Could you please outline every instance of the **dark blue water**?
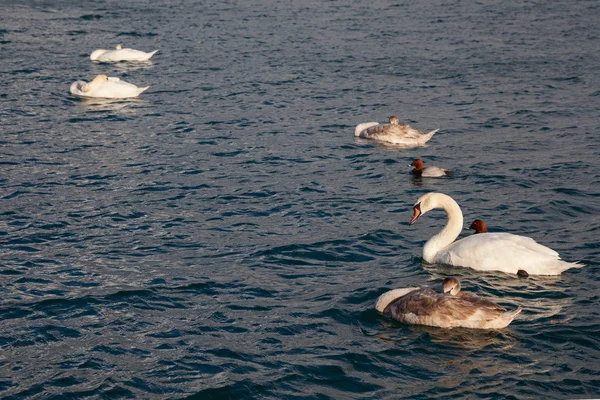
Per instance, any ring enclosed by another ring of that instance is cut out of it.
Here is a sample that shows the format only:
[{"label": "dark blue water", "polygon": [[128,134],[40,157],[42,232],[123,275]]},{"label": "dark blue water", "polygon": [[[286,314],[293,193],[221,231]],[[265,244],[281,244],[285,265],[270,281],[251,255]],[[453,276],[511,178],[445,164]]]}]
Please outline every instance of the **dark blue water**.
[{"label": "dark blue water", "polygon": [[[94,398],[300,399],[431,398],[587,398],[600,396],[600,301],[599,297],[600,129],[600,4],[595,1],[519,2],[505,1],[464,2],[440,0],[393,5],[376,1],[255,1],[94,1],[0,1],[0,397],[11,399]],[[490,230],[528,235],[560,252],[564,259],[586,264],[559,277],[519,277],[421,263],[422,244],[444,224],[444,214],[436,211],[409,228],[412,204],[429,190],[447,193],[460,202],[466,222],[484,218]],[[437,281],[446,276],[459,275],[465,288],[509,306],[521,305],[525,310],[507,329],[496,331],[445,330],[402,325],[380,315],[373,307],[378,296],[389,289]],[[401,149],[355,140],[354,125],[393,114],[423,130],[441,128],[425,148]],[[77,100],[67,92],[73,80],[88,80],[101,72],[150,89],[137,100],[105,102]],[[142,50],[160,49],[149,64],[91,64],[90,51],[120,44]],[[414,180],[407,165],[416,157],[454,171],[452,179]]]}]

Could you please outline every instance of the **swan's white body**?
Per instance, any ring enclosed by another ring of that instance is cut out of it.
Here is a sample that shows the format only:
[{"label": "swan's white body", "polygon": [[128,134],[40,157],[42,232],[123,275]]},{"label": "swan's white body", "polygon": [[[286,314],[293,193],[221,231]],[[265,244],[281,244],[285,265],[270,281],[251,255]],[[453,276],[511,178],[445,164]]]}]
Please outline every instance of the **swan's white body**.
[{"label": "swan's white body", "polygon": [[397,121],[397,117],[390,117],[390,124],[380,124],[377,122],[372,122],[362,123],[356,126],[355,131],[355,136],[366,139],[370,139],[398,145],[411,146],[415,146],[424,145],[439,129],[430,132],[425,134],[407,124],[401,124]]},{"label": "swan's white body", "polygon": [[441,193],[429,193],[419,198],[414,207],[414,213],[411,224],[420,216],[433,209],[438,208],[444,209],[448,216],[448,221],[444,229],[426,242],[423,251],[423,259],[429,263],[438,263],[466,267],[482,271],[499,271],[516,274],[520,269],[531,275],[558,275],[567,269],[583,267],[581,264],[562,261],[557,252],[536,242],[532,238],[506,233],[482,233],[474,235],[455,241],[463,228],[463,215],[457,203],[450,197]]},{"label": "swan's white body", "polygon": [[107,62],[132,61],[136,62],[149,60],[158,50],[150,52],[145,52],[129,48],[122,48],[121,45],[117,45],[115,50],[98,49],[91,53],[90,58],[92,61]]},{"label": "swan's white body", "polygon": [[71,94],[81,97],[92,98],[110,98],[114,99],[119,98],[129,98],[136,97],[149,88],[149,86],[141,88],[129,83],[122,81],[118,78],[108,77],[105,75],[98,75],[91,82],[77,81],[72,84],[70,88]]},{"label": "swan's white body", "polygon": [[516,316],[521,312],[521,308],[509,311],[497,304],[479,297],[472,293],[460,292],[460,282],[455,278],[446,278],[443,283],[441,292],[428,287],[397,289],[385,293],[380,296],[376,305],[377,310],[401,322],[415,324],[449,328],[501,329],[509,325]]}]

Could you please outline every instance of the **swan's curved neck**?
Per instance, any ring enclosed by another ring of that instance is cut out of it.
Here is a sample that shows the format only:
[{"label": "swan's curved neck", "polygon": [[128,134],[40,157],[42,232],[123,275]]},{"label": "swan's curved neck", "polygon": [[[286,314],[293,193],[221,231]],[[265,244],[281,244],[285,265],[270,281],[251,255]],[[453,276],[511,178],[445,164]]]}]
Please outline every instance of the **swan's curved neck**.
[{"label": "swan's curved neck", "polygon": [[441,208],[445,210],[448,216],[448,220],[444,229],[427,241],[423,250],[423,257],[426,262],[434,262],[437,253],[453,242],[458,237],[462,230],[463,226],[463,216],[459,206],[453,199],[448,196],[444,196],[439,199],[437,203],[433,208]]}]

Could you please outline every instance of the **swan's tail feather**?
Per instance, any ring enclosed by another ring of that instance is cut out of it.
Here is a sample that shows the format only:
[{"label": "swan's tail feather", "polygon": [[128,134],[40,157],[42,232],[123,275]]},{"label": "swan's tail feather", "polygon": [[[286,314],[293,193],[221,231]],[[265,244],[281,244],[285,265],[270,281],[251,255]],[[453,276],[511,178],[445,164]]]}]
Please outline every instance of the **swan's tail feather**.
[{"label": "swan's tail feather", "polygon": [[580,263],[574,262],[567,262],[560,259],[557,259],[550,263],[545,263],[540,265],[540,270],[536,271],[534,267],[532,271],[525,269],[529,274],[540,275],[559,275],[563,272],[569,269],[574,268],[581,268],[585,265]]},{"label": "swan's tail feather", "polygon": [[156,50],[155,50],[151,52],[147,53],[147,58],[146,56],[145,61],[149,60],[157,51],[158,53],[158,49]]},{"label": "swan's tail feather", "polygon": [[140,94],[148,89],[149,89],[150,86],[146,86],[148,87],[139,88],[138,95]]},{"label": "swan's tail feather", "polygon": [[522,311],[522,307],[519,306],[516,310],[507,311],[501,314],[498,319],[499,324],[498,328],[503,328],[509,325],[520,312]]},{"label": "swan's tail feather", "polygon": [[423,144],[430,140],[433,135],[440,130],[438,129],[434,129],[436,130],[431,131],[426,134],[424,134],[421,138],[421,143]]}]

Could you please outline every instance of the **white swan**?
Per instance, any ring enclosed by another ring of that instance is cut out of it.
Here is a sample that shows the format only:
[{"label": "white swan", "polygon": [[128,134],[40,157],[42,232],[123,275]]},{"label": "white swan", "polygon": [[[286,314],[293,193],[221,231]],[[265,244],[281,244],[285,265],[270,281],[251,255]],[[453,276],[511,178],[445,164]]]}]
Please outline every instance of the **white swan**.
[{"label": "white swan", "polygon": [[416,177],[442,177],[451,175],[450,171],[436,166],[425,167],[423,161],[420,159],[416,159],[409,165],[415,167],[412,172]]},{"label": "white swan", "polygon": [[385,293],[377,300],[376,309],[384,314],[404,323],[434,326],[444,328],[453,328],[500,329],[508,326],[521,311],[521,306],[511,312],[491,301],[483,299],[472,293],[461,292],[460,282],[455,277],[445,278],[442,284],[442,290],[438,292],[432,288],[416,288],[396,289]]},{"label": "white swan", "polygon": [[567,269],[583,267],[581,264],[562,261],[557,252],[536,242],[532,238],[506,233],[482,233],[466,237],[455,242],[463,227],[463,215],[457,203],[450,197],[441,193],[428,193],[418,199],[413,208],[413,216],[410,222],[410,226],[422,215],[435,208],[441,208],[445,210],[448,216],[448,221],[443,230],[428,240],[423,248],[423,259],[429,263],[439,263],[457,266],[467,267],[482,271],[490,271],[494,270],[517,274],[521,269],[531,275],[558,275]]},{"label": "white swan", "polygon": [[98,49],[91,53],[90,58],[92,61],[107,62],[132,61],[147,61],[159,50],[155,50],[151,52],[145,52],[129,48],[124,48],[123,49],[121,45],[117,45],[115,50]]},{"label": "white swan", "polygon": [[72,84],[70,88],[71,94],[81,97],[92,98],[129,98],[136,97],[149,88],[149,86],[141,88],[129,83],[122,81],[118,78],[108,77],[102,74],[97,76],[91,81],[89,83],[82,81],[77,81]]},{"label": "white swan", "polygon": [[362,123],[356,126],[355,131],[355,136],[366,139],[371,139],[400,145],[411,146],[416,146],[425,144],[439,129],[430,132],[425,134],[407,124],[401,124],[396,116],[391,116],[389,119],[389,124],[380,124],[376,122],[372,122]]}]

